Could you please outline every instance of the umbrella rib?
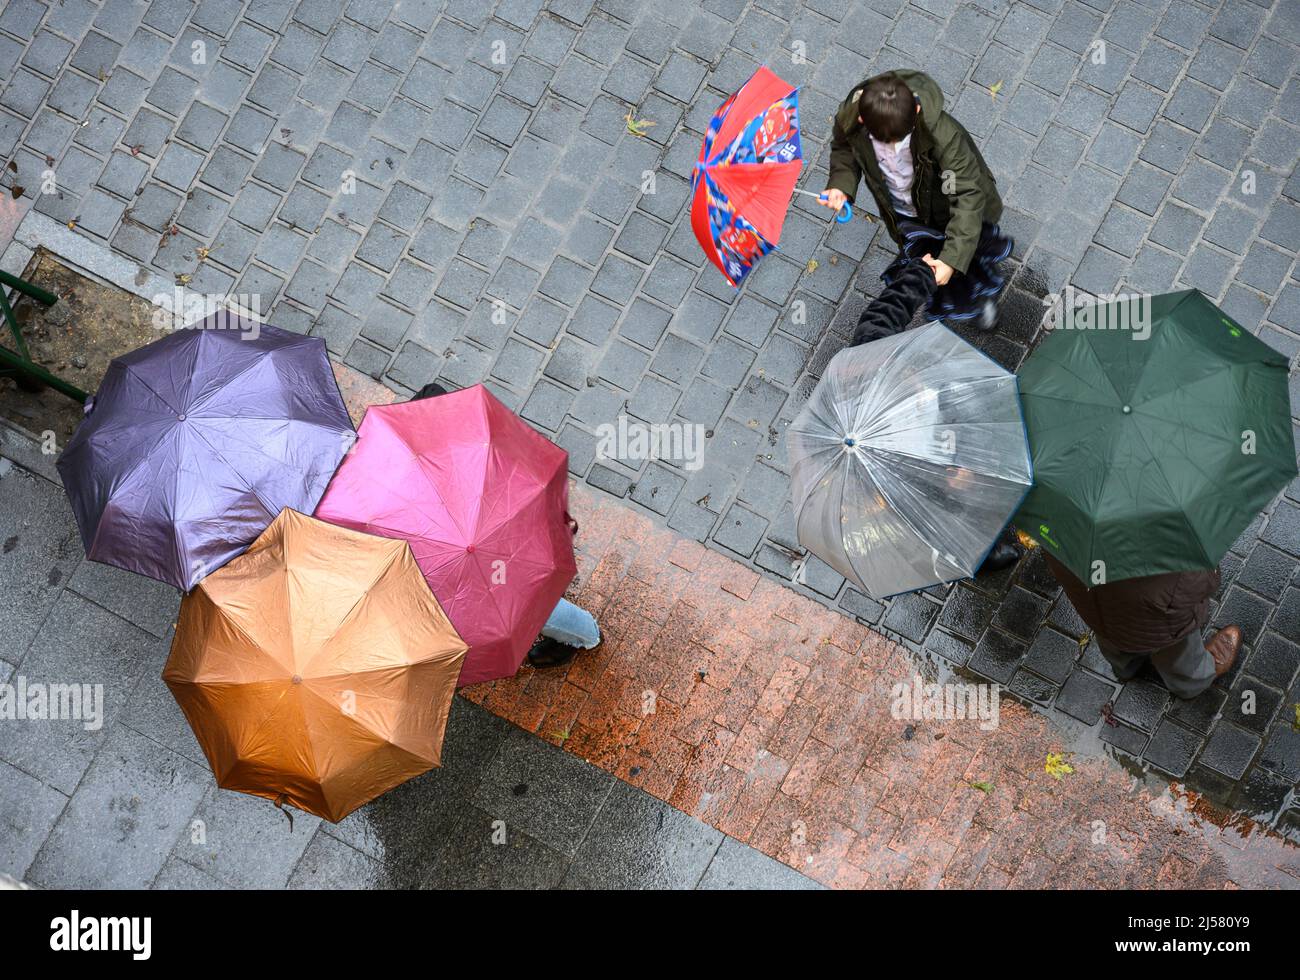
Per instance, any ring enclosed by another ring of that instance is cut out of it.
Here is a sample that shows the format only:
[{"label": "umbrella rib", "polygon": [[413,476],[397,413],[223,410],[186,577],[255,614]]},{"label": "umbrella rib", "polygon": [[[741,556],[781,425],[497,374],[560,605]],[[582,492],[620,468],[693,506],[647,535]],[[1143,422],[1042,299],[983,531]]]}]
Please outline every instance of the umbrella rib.
[{"label": "umbrella rib", "polygon": [[136,365],[132,364],[121,365],[125,371],[130,374],[147,390],[156,397],[165,405],[172,409],[173,412],[177,412],[178,408],[146,381],[144,376],[136,370]]},{"label": "umbrella rib", "polygon": [[[228,377],[206,394],[200,395],[186,407],[189,412],[201,407],[219,392],[262,365],[262,360],[254,359],[247,365]],[[282,348],[272,348],[262,352],[265,357],[271,359],[272,366],[275,367],[274,354]]]},{"label": "umbrella rib", "polygon": [[246,491],[255,497],[266,513],[273,519],[278,516],[278,512],[273,505],[266,501],[255,487],[238,472],[230,462],[202,433],[198,428],[193,428],[194,433],[225,466],[227,470],[243,484]]},{"label": "umbrella rib", "polygon": [[[130,479],[144,464],[148,462],[153,453],[161,446],[163,440],[161,438],[143,454],[118,480],[114,490],[118,489]],[[95,550],[102,527],[103,510],[96,521],[95,534],[87,551],[88,555]],[[109,493],[105,498],[105,509],[111,504],[113,495]],[[125,519],[135,521],[133,516],[122,512]],[[171,434],[174,430],[173,428],[163,435]]]},{"label": "umbrella rib", "polygon": [[[352,617],[360,606],[368,597],[369,593],[386,573],[391,569],[401,552],[399,548],[395,548],[384,564],[378,568],[374,576],[362,589],[358,590],[357,598],[336,624],[330,635],[320,642],[309,660],[303,664],[301,670],[305,673],[310,666],[323,654],[342,628]],[[401,541],[405,547],[410,548],[404,539],[396,539]]]},{"label": "umbrella rib", "polygon": [[[404,430],[391,424],[387,418],[387,413],[375,412],[376,417],[402,447],[411,452],[425,483],[433,491],[442,510],[462,537],[462,541],[470,538],[458,518],[447,505],[439,487],[425,467],[426,458],[407,442]],[[429,515],[419,505],[418,497],[414,499],[403,498],[408,506],[423,518],[428,519]],[[384,527],[398,537],[406,538],[405,532],[398,532]],[[369,526],[385,527],[379,524],[367,522]],[[392,487],[385,487],[391,491]]]},{"label": "umbrella rib", "polygon": [[[891,495],[880,482],[873,477],[872,482],[876,490],[889,505],[891,509],[919,541],[923,542],[933,549],[933,544],[929,542]],[[864,468],[868,468],[864,462]]]}]

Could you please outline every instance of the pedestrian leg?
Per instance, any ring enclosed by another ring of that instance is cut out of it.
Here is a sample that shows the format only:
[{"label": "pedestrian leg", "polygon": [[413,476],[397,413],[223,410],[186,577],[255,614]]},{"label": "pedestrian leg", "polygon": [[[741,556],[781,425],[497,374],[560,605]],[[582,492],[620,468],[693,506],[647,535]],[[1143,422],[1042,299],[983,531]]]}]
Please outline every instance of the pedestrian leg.
[{"label": "pedestrian leg", "polygon": [[543,635],[566,645],[590,650],[601,643],[601,635],[595,619],[590,613],[562,598],[551,614],[542,630]]},{"label": "pedestrian leg", "polygon": [[1205,647],[1200,631],[1196,630],[1181,640],[1152,654],[1151,659],[1171,693],[1181,698],[1188,699],[1194,698],[1209,688],[1216,676],[1215,664],[1212,656]]},{"label": "pedestrian leg", "polygon": [[1120,650],[1098,634],[1094,634],[1102,655],[1111,666],[1117,678],[1122,681],[1127,681],[1138,673],[1146,660],[1151,659],[1151,654],[1143,652],[1125,652]]}]

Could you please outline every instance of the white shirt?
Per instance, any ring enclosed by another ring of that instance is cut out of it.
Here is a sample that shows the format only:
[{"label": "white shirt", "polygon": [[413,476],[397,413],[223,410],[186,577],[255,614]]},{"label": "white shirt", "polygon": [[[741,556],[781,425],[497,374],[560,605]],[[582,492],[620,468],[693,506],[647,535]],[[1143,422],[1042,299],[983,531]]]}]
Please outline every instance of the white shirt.
[{"label": "white shirt", "polygon": [[897,212],[901,215],[916,218],[917,214],[911,199],[911,193],[914,174],[909,135],[895,144],[884,143],[871,136],[874,151]]}]

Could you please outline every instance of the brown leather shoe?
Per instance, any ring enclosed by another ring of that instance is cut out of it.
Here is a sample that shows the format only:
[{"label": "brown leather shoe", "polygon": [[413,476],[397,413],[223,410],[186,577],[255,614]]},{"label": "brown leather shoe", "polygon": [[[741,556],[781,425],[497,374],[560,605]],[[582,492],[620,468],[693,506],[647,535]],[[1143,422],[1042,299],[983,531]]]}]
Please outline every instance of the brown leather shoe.
[{"label": "brown leather shoe", "polygon": [[1226,674],[1236,660],[1241,644],[1242,637],[1240,628],[1234,624],[1221,629],[1214,634],[1206,644],[1206,648],[1214,660],[1216,677],[1220,677]]}]

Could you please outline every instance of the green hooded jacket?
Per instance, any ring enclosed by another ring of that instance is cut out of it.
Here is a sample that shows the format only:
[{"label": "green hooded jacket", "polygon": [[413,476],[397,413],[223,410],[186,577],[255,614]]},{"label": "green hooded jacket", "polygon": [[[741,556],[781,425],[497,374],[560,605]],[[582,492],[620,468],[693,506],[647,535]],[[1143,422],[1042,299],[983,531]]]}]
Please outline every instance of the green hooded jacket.
[{"label": "green hooded jacket", "polygon": [[[1003,207],[993,176],[968,132],[943,109],[944,95],[935,81],[921,71],[901,69],[883,74],[897,76],[918,99],[920,110],[910,142],[914,166],[912,198],[920,223],[945,233],[946,240],[939,258],[957,271],[965,273],[976,251],[983,223],[997,224]],[[865,178],[889,235],[901,245],[897,216],[867,130],[858,120],[858,95],[870,80],[864,80],[843,102],[835,117],[827,189],[840,189],[850,200],[855,199],[860,181]],[[944,174],[952,175],[945,188]]]}]

